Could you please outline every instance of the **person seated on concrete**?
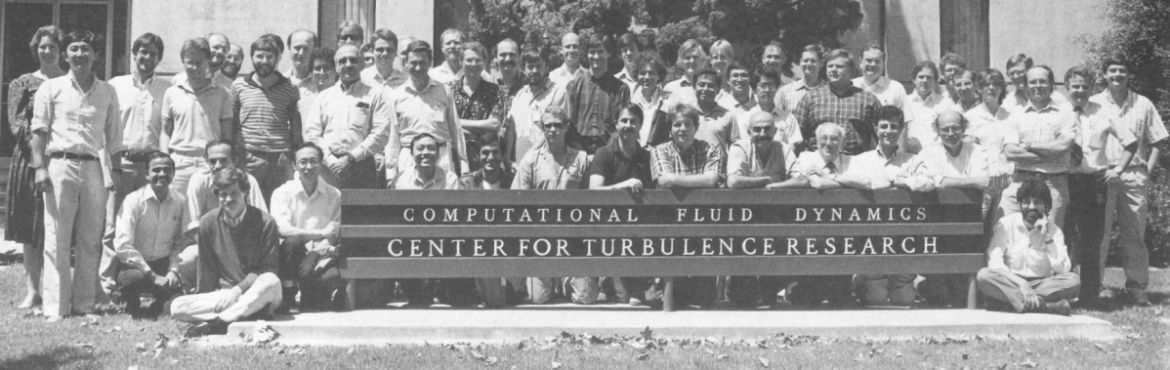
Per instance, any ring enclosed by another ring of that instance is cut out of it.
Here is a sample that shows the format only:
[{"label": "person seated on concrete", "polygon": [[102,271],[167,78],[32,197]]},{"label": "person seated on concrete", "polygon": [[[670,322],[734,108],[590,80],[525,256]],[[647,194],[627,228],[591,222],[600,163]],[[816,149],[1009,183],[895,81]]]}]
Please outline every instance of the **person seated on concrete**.
[{"label": "person seated on concrete", "polygon": [[[215,176],[219,173],[231,170],[236,168],[236,159],[239,153],[235,141],[213,140],[207,144],[204,150],[208,171],[195,173],[191,178],[185,192],[187,201],[188,223],[186,227],[186,232],[195,234],[202,216],[219,206],[219,202],[214,192],[214,186]],[[199,248],[195,245],[191,245],[182,251],[180,255],[180,274],[184,292],[189,293],[194,291]],[[244,200],[245,204],[264,210],[269,209],[260,191],[248,192]],[[251,175],[246,173],[250,189],[259,189],[259,182]]]},{"label": "person seated on concrete", "polygon": [[[845,129],[833,122],[826,122],[818,125],[815,131],[816,150],[802,153],[789,171],[789,176],[807,181],[809,187],[816,189],[830,189],[844,187],[839,180],[844,172],[848,172],[851,165],[852,156],[847,155],[843,152]],[[834,305],[844,305],[854,302],[850,289],[851,283],[849,276],[804,276],[796,279],[797,285],[789,290],[786,295],[787,300],[794,304],[807,306],[820,304],[827,299]]]},{"label": "person seated on concrete", "polygon": [[[324,180],[323,171],[329,171],[323,167],[324,151],[313,143],[305,143],[300,146],[294,154],[295,177],[273,191],[270,213],[277,224],[283,241],[281,247],[281,267],[279,275],[282,281],[283,307],[291,313],[298,313],[301,309],[321,309],[330,307],[334,292],[345,287],[337,269],[339,234],[341,213],[340,204],[341,191]],[[301,294],[300,306],[295,300],[299,289]]]},{"label": "person seated on concrete", "polygon": [[[917,170],[920,174],[927,176],[936,188],[962,188],[986,190],[990,182],[989,173],[991,154],[981,145],[965,140],[968,123],[965,116],[956,111],[951,110],[939,114],[934,123],[934,128],[941,142],[929,144],[917,156],[922,163]],[[968,287],[967,275],[959,274],[929,274],[918,284],[918,291],[927,303],[937,306],[966,307]],[[985,203],[983,208],[984,216],[989,209],[989,203]]]},{"label": "person seated on concrete", "polygon": [[[589,188],[596,190],[616,190],[623,189],[635,193],[641,192],[650,181],[650,153],[639,145],[641,127],[644,123],[643,111],[638,104],[628,104],[621,108],[616,125],[614,134],[607,145],[598,149],[590,165],[589,174]],[[606,279],[612,281],[612,291],[607,291],[607,295],[615,298],[615,303],[627,303],[631,305],[642,305],[647,299],[647,289],[650,285],[647,278],[612,277]],[[653,291],[648,293],[653,297],[660,297],[660,293]]]},{"label": "person seated on concrete", "polygon": [[228,324],[254,314],[270,317],[282,301],[281,283],[276,274],[279,269],[279,250],[280,240],[279,227],[271,216],[261,209],[246,204],[244,200],[248,194],[260,190],[251,187],[244,172],[235,168],[216,172],[213,190],[221,206],[202,216],[198,233],[199,260],[194,294],[177,297],[171,302],[171,316],[180,321],[198,323],[185,330],[186,337],[196,337],[211,334],[225,334]]},{"label": "person seated on concrete", "polygon": [[[723,171],[724,151],[720,145],[695,139],[700,121],[700,112],[689,105],[679,104],[671,109],[670,119],[671,125],[671,141],[656,146],[651,152],[651,177],[657,189],[703,189],[718,188]],[[675,298],[678,306],[696,305],[702,308],[713,307],[716,293],[716,277],[681,277],[675,279]]]},{"label": "person seated on concrete", "polygon": [[[175,169],[175,162],[166,154],[157,151],[150,154],[146,174],[147,185],[142,187],[126,196],[116,220],[114,244],[118,262],[117,287],[129,313],[136,318],[144,314],[156,316],[162,313],[166,301],[181,289],[179,270],[179,253],[190,243],[184,232],[188,221],[185,196],[169,188]],[[143,293],[150,293],[154,300],[147,311],[142,311],[140,298]]]},{"label": "person seated on concrete", "polygon": [[[744,124],[747,135],[731,145],[728,154],[727,177],[727,187],[734,189],[772,189],[803,188],[808,186],[806,178],[789,178],[788,171],[794,163],[796,158],[791,146],[783,142],[784,135],[777,135],[777,121],[772,113],[767,111],[755,110]],[[775,276],[731,276],[728,287],[728,300],[735,304],[744,307],[753,307],[761,301],[765,304],[773,306],[776,302],[776,296],[783,285],[781,279]]]},{"label": "person seated on concrete", "polygon": [[[567,111],[556,105],[551,105],[543,111],[539,121],[544,138],[544,142],[529,150],[515,166],[517,173],[513,181],[512,189],[531,190],[560,190],[585,188],[584,180],[589,166],[586,151],[567,146],[565,136],[570,128]],[[598,278],[589,277],[573,277],[562,279],[546,277],[529,277],[528,286],[529,300],[535,304],[549,303],[553,299],[558,280],[567,283],[563,285],[563,291],[575,304],[592,304],[596,302],[599,292]]]},{"label": "person seated on concrete", "polygon": [[[503,162],[504,156],[502,148],[506,147],[497,134],[489,133],[480,136],[478,140],[479,146],[476,161],[481,166],[478,170],[464,174],[459,180],[459,188],[466,190],[505,190],[510,189],[515,175]],[[492,308],[498,308],[520,303],[523,299],[526,283],[524,277],[504,278],[476,278],[476,288],[485,307]]]},{"label": "person seated on concrete", "polygon": [[988,266],[978,272],[976,278],[978,289],[988,300],[988,309],[1008,309],[1015,312],[1039,312],[1066,315],[1070,314],[1069,300],[1079,295],[1080,277],[1071,271],[1071,265],[1062,230],[1046,214],[1052,202],[1050,191],[1044,181],[1036,179],[1026,179],[1019,186],[1015,195],[1022,212],[1004,216],[994,228],[991,242],[988,248]]},{"label": "person seated on concrete", "polygon": [[[419,133],[410,142],[410,153],[413,158],[413,165],[406,168],[398,175],[394,183],[394,190],[444,190],[457,189],[459,183],[457,175],[452,171],[446,170],[439,164],[441,146],[436,137],[428,133]],[[439,297],[441,303],[459,307],[472,306],[478,303],[473,279],[404,279],[399,281],[409,301],[408,306],[427,307],[434,303],[434,297]]]}]

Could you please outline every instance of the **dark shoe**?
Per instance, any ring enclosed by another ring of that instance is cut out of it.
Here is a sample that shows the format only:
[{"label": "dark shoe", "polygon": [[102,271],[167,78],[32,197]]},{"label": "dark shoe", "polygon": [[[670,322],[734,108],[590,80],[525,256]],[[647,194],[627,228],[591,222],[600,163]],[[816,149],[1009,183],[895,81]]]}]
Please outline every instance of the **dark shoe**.
[{"label": "dark shoe", "polygon": [[1146,293],[1143,289],[1130,289],[1129,294],[1130,300],[1132,305],[1140,307],[1149,307],[1153,304],[1150,302]]},{"label": "dark shoe", "polygon": [[215,320],[200,323],[192,326],[187,329],[183,335],[187,338],[192,338],[201,337],[209,335],[222,335],[227,333],[228,323],[222,321],[218,319],[213,319]]},{"label": "dark shoe", "polygon": [[1044,312],[1054,314],[1065,316],[1071,316],[1071,308],[1067,300],[1062,299],[1056,302],[1046,302]]},{"label": "dark shoe", "polygon": [[275,312],[278,314],[286,314],[295,315],[300,313],[300,309],[296,299],[296,296],[300,289],[296,287],[286,287],[282,289],[282,302]]}]

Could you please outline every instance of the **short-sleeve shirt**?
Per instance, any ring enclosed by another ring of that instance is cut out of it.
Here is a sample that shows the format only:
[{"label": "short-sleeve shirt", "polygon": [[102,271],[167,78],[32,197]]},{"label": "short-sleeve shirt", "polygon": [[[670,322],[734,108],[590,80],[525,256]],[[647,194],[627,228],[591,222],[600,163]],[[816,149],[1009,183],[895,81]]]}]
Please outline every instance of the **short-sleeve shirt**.
[{"label": "short-sleeve shirt", "polygon": [[117,94],[111,85],[95,77],[89,92],[84,90],[75,82],[72,71],[63,76],[48,80],[41,85],[34,99],[34,114],[31,127],[32,132],[44,131],[49,134],[45,149],[48,154],[59,152],[93,156],[97,158],[100,150],[105,149],[109,155],[118,151],[121,143],[121,124],[119,120],[120,109]]},{"label": "short-sleeve shirt", "polygon": [[[211,81],[215,84],[229,90],[230,91],[231,87],[234,82],[233,79],[227,76],[220,71],[212,71]],[[186,72],[180,72],[171,79],[172,84],[176,86],[182,84],[187,84],[188,80]]]},{"label": "short-sleeve shirt", "polygon": [[[1004,145],[1010,144],[1041,143],[1053,141],[1062,136],[1076,138],[1079,134],[1075,115],[1071,108],[1050,104],[1043,108],[1037,108],[1030,103],[1025,109],[1012,113],[1004,127]],[[1016,162],[1016,169],[1051,174],[1057,174],[1067,172],[1070,168],[1070,156],[1068,152],[1055,157],[1041,157],[1040,162]]]},{"label": "short-sleeve shirt", "polygon": [[767,144],[769,148],[768,154],[762,162],[758,152],[750,137],[746,137],[733,143],[728,151],[727,173],[729,177],[733,175],[749,177],[770,177],[774,183],[787,180],[788,169],[795,163],[795,155],[791,152],[791,147],[780,141],[771,141]]},{"label": "short-sleeve shirt", "polygon": [[299,108],[300,90],[282,75],[277,75],[277,80],[273,85],[265,87],[255,80],[255,73],[251,73],[235,81],[232,86],[233,106],[238,126],[235,128],[238,135],[235,139],[247,150],[265,152],[289,152],[298,145],[302,134],[301,119]]},{"label": "short-sleeve shirt", "polygon": [[1004,128],[1006,120],[1010,117],[1010,113],[1005,109],[1001,107],[993,114],[985,104],[980,104],[963,113],[968,122],[967,135],[976,139],[980,145],[986,150],[989,157],[989,176],[995,176],[1008,175],[1014,172],[1015,164],[1007,159],[1003,152]]},{"label": "short-sleeve shirt", "polygon": [[817,86],[807,86],[803,80],[790,83],[783,86],[777,91],[774,98],[776,107],[790,112],[794,110],[805,95],[814,90],[824,88],[828,85],[823,80]]},{"label": "short-sleeve shirt", "polygon": [[454,100],[445,86],[434,80],[428,79],[428,85],[421,91],[417,90],[413,83],[407,83],[392,90],[388,97],[394,118],[392,122],[395,126],[388,140],[387,151],[387,163],[397,163],[397,158],[402,148],[408,148],[414,137],[422,133],[430,134],[441,144],[449,144],[454,146],[454,152],[458,154],[461,161],[467,160],[462,128],[456,114]]},{"label": "short-sleeve shirt", "polygon": [[946,178],[989,176],[990,172],[991,156],[986,147],[976,143],[964,142],[958,156],[951,156],[942,143],[932,144],[923,149],[916,157],[923,163],[917,170],[918,173],[925,176],[937,186]]},{"label": "short-sleeve shirt", "polygon": [[452,93],[456,107],[456,112],[459,119],[478,120],[489,119],[494,114],[499,114],[499,108],[502,96],[499,86],[493,83],[486,81],[481,81],[472,94],[468,95],[464,89],[464,78],[459,78],[449,83],[449,87]]},{"label": "short-sleeve shirt", "polygon": [[816,147],[815,129],[822,123],[831,122],[841,125],[845,132],[843,150],[847,154],[854,155],[873,149],[875,140],[874,125],[876,118],[875,110],[881,106],[874,95],[849,84],[838,94],[828,87],[814,89],[803,97],[792,112],[799,124],[809,150]]},{"label": "short-sleeve shirt", "polygon": [[699,110],[699,115],[700,121],[698,126],[694,135],[695,139],[705,141],[716,146],[725,151],[730,144],[739,138],[739,133],[732,123],[732,113],[718,104],[714,104],[710,110],[706,111]]},{"label": "short-sleeve shirt", "polygon": [[[597,149],[605,145],[614,131],[620,109],[630,102],[630,90],[626,84],[608,74],[598,76],[586,76],[578,77],[565,84],[564,106],[571,120],[571,126],[576,126],[576,132],[580,137],[580,142],[575,143],[570,140],[569,145],[582,149],[591,154]],[[566,138],[571,138],[576,135],[571,135]]]},{"label": "short-sleeve shirt", "polygon": [[883,106],[892,106],[902,108],[904,101],[907,96],[907,92],[901,83],[894,82],[885,76],[880,76],[874,84],[868,84],[864,76],[853,79],[854,86],[858,87],[874,95]]},{"label": "short-sleeve shirt", "polygon": [[109,83],[118,94],[121,120],[122,124],[122,150],[133,152],[148,152],[160,149],[161,119],[161,111],[164,95],[167,89],[172,86],[172,82],[165,78],[155,75],[140,85],[135,81],[134,75],[125,75],[112,78]]},{"label": "short-sleeve shirt", "polygon": [[892,156],[886,156],[881,149],[877,148],[853,157],[850,162],[846,172],[851,175],[855,175],[869,180],[873,188],[885,187],[897,178],[909,178],[914,176],[918,162],[914,159],[914,155],[904,151],[899,147]]},{"label": "short-sleeve shirt", "polygon": [[[770,113],[774,116],[774,125],[777,130],[774,139],[783,143],[790,145],[803,141],[803,137],[801,133],[795,117],[789,112],[782,110],[776,105]],[[732,121],[732,126],[736,127],[740,139],[747,138],[751,136],[749,131],[750,127],[751,118],[754,114],[764,111],[761,106],[757,105],[748,111],[735,114],[731,117]]]},{"label": "short-sleeve shirt", "polygon": [[849,170],[852,157],[841,153],[831,162],[828,161],[817,151],[806,152],[800,153],[795,163],[789,170],[789,178],[795,178],[817,176],[823,176],[833,174],[842,174]]},{"label": "short-sleeve shirt", "polygon": [[[1169,135],[1160,115],[1151,102],[1145,97],[1132,91],[1127,94],[1126,102],[1115,102],[1109,92],[1105,91],[1090,98],[1090,101],[1100,104],[1102,108],[1102,114],[1119,118],[1121,126],[1129,128],[1138,144],[1137,150],[1129,166],[1146,166],[1149,160],[1151,145],[1166,139]],[[1120,142],[1111,140],[1109,146],[1108,153],[1110,164],[1120,161],[1124,147]]]},{"label": "short-sleeve shirt", "polygon": [[708,174],[722,175],[723,171],[724,155],[723,149],[717,145],[696,139],[688,149],[681,151],[673,141],[660,144],[651,151],[651,177],[655,180],[666,174],[685,175]]},{"label": "short-sleeve shirt", "polygon": [[203,156],[207,144],[213,141],[223,139],[230,127],[224,127],[222,123],[233,118],[231,94],[225,87],[218,85],[214,80],[197,92],[186,82],[172,86],[165,93],[161,110],[161,116],[164,127],[172,127],[169,144],[169,151],[192,156]]},{"label": "short-sleeve shirt", "polygon": [[1079,164],[1073,163],[1072,172],[1076,173],[1091,174],[1106,170],[1112,165],[1107,155],[1107,145],[1112,137],[1122,148],[1135,144],[1136,140],[1128,127],[1122,125],[1119,118],[1101,113],[1102,105],[1089,101],[1082,107],[1074,107],[1080,132],[1076,139],[1076,143],[1081,149],[1083,157]]},{"label": "short-sleeve shirt", "polygon": [[584,151],[568,147],[559,162],[549,150],[546,143],[528,152],[515,167],[517,173],[513,181],[511,189],[526,190],[533,189],[542,190],[582,189],[588,182],[584,182],[588,169],[588,162],[587,155]]},{"label": "short-sleeve shirt", "polygon": [[938,142],[939,137],[934,128],[934,122],[939,115],[949,110],[957,111],[961,109],[942,92],[933,92],[930,96],[923,98],[917,93],[912,94],[905,98],[903,108],[906,124],[905,140],[920,148],[925,147]]},{"label": "short-sleeve shirt", "polygon": [[420,178],[416,167],[408,171],[400,172],[398,177],[395,181],[395,190],[448,190],[458,188],[459,184],[458,178],[453,172],[447,171],[436,165],[435,172],[430,180],[424,181]]},{"label": "short-sleeve shirt", "polygon": [[[315,190],[312,195],[307,194],[298,174],[295,178],[275,189],[271,197],[270,213],[274,220],[280,228],[293,227],[306,230],[321,230],[326,228],[331,224],[335,227],[339,227],[341,215],[340,190],[326,183],[323,179],[319,179]],[[331,245],[339,245],[335,234],[327,239]]]},{"label": "short-sleeve shirt", "polygon": [[535,89],[531,86],[525,85],[512,100],[511,106],[508,112],[506,124],[512,125],[515,135],[513,159],[517,161],[523,159],[527,152],[544,141],[543,131],[540,125],[541,114],[549,105],[560,104],[564,98],[564,90],[562,86],[546,80],[539,89]]},{"label": "short-sleeve shirt", "polygon": [[639,145],[635,145],[633,156],[628,158],[626,154],[620,147],[616,136],[606,146],[599,149],[594,156],[590,165],[589,176],[601,176],[605,179],[603,186],[609,186],[633,178],[639,179],[644,186],[649,184],[651,180],[650,165],[650,153]]}]

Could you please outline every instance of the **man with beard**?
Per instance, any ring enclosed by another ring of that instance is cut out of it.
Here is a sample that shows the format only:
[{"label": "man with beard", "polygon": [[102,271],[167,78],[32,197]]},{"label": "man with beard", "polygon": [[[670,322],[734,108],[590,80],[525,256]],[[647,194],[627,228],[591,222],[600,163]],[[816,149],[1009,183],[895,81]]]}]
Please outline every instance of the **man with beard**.
[{"label": "man with beard", "polygon": [[171,188],[181,193],[187,193],[189,180],[197,173],[206,171],[208,167],[205,148],[209,143],[219,140],[230,140],[232,133],[233,111],[229,86],[223,86],[208,77],[208,61],[212,56],[207,40],[200,37],[184,41],[180,56],[186,71],[191,77],[169,88],[164,95],[161,111],[162,130],[169,136],[168,148],[172,158],[176,163],[174,179],[171,183]]},{"label": "man with beard", "polygon": [[580,38],[576,33],[568,32],[562,36],[560,53],[563,58],[563,64],[550,72],[548,78],[557,84],[562,86],[579,77],[585,76],[587,72],[585,68],[581,68],[581,51]]},{"label": "man with beard", "polygon": [[156,151],[149,155],[147,178],[148,184],[131,193],[126,197],[116,221],[118,231],[114,240],[116,255],[120,265],[117,275],[118,289],[129,313],[134,317],[142,314],[140,299],[141,294],[150,292],[154,301],[146,313],[156,316],[162,312],[164,302],[181,288],[179,269],[179,253],[191,242],[185,236],[185,230],[189,220],[186,208],[186,198],[180,193],[169,188],[175,165],[168,155]]},{"label": "man with beard", "polygon": [[[724,150],[718,145],[695,139],[700,119],[699,112],[692,106],[680,104],[670,110],[671,141],[659,145],[650,151],[651,180],[657,189],[711,189],[719,186],[724,160]],[[676,300],[679,306],[697,305],[701,308],[709,308],[713,306],[716,294],[716,277],[680,277],[676,279]]]},{"label": "man with beard", "polygon": [[501,101],[502,110],[501,114],[506,114],[512,98],[525,86],[524,75],[519,69],[520,51],[518,44],[513,39],[505,39],[496,44],[494,64],[495,66],[492,71],[490,80],[499,85],[501,89],[508,97],[507,101]]},{"label": "man with beard", "polygon": [[[957,111],[952,110],[941,113],[932,125],[940,138],[940,142],[927,146],[915,157],[923,164],[916,169],[918,174],[927,177],[932,185],[937,188],[964,188],[986,190],[990,185],[990,170],[993,153],[983,146],[965,140],[968,124],[966,117]],[[928,274],[918,286],[919,293],[928,303],[943,307],[949,306],[964,307],[967,299],[967,276],[960,274]],[[984,207],[984,216],[990,210]],[[891,302],[896,298],[891,295]],[[872,298],[866,294],[865,299]]]},{"label": "man with beard", "polygon": [[1040,312],[1067,316],[1071,313],[1068,300],[1077,296],[1080,284],[1080,277],[1071,271],[1071,266],[1062,230],[1047,217],[1047,208],[1051,203],[1050,191],[1041,179],[1027,179],[1014,189],[1014,198],[1019,200],[1021,212],[1006,216],[999,221],[993,231],[991,242],[988,248],[988,266],[980,270],[976,276],[978,290],[990,299],[988,309],[1007,310],[1017,312]]},{"label": "man with beard", "polygon": [[388,98],[392,107],[388,143],[384,148],[386,188],[393,188],[400,173],[412,173],[415,162],[412,158],[410,146],[416,136],[425,133],[434,138],[438,145],[437,165],[457,177],[467,169],[464,131],[456,113],[456,105],[451,94],[445,86],[430,78],[428,72],[431,65],[431,47],[426,41],[414,41],[407,46],[407,67],[411,81],[394,89]]},{"label": "man with beard", "polygon": [[788,150],[793,150],[792,146],[803,141],[799,128],[794,116],[789,112],[783,110],[775,105],[774,97],[780,85],[782,77],[770,68],[758,67],[755,73],[751,75],[750,85],[754,92],[756,104],[748,111],[735,113],[731,118],[731,125],[738,129],[738,135],[740,139],[752,137],[749,131],[750,125],[753,117],[762,112],[767,113],[774,119],[775,135],[774,139],[790,146]]},{"label": "man with beard", "polygon": [[[755,111],[746,123],[748,135],[733,143],[728,151],[727,186],[733,189],[783,189],[807,187],[807,178],[799,177],[790,179],[787,174],[797,158],[789,145],[777,138],[776,118],[768,111]],[[767,305],[776,305],[776,295],[783,285],[777,276],[732,276],[728,284],[728,300],[740,307],[755,307],[756,303],[761,301]],[[766,70],[767,78],[775,78],[775,71]],[[766,104],[772,104],[769,98]]]},{"label": "man with beard", "polygon": [[1016,165],[1011,184],[1005,189],[999,207],[1004,216],[1019,212],[1019,204],[1014,196],[1017,189],[1025,179],[1036,179],[1044,182],[1052,193],[1048,205],[1048,222],[1063,228],[1066,208],[1068,203],[1068,172],[1070,168],[1071,148],[1080,134],[1075,112],[1067,106],[1057,105],[1051,97],[1054,77],[1052,71],[1046,66],[1040,65],[1027,70],[1026,77],[1030,100],[1027,107],[1013,112],[1004,126],[1004,155]]},{"label": "man with beard", "polygon": [[225,62],[223,66],[220,70],[222,74],[233,81],[237,78],[242,66],[243,61],[244,63],[244,53],[241,47],[237,44],[231,44],[225,58]]},{"label": "man with beard", "polygon": [[245,179],[246,174],[236,168],[215,174],[214,191],[219,201],[219,207],[201,217],[198,238],[199,259],[194,294],[177,297],[171,303],[171,314],[178,321],[197,323],[185,331],[185,337],[198,337],[210,334],[225,334],[229,324],[257,313],[266,318],[271,318],[273,308],[282,302],[280,281],[276,274],[279,268],[279,228],[271,216],[261,209],[245,204],[244,199],[251,188]]},{"label": "man with beard", "polygon": [[853,79],[854,86],[858,87],[874,95],[882,105],[893,106],[901,108],[907,93],[901,83],[894,82],[885,76],[886,68],[884,49],[875,44],[867,47],[862,53],[862,64],[863,76]]},{"label": "man with beard", "polygon": [[[511,188],[515,175],[514,171],[504,165],[503,146],[500,136],[491,133],[483,135],[479,138],[478,161],[482,166],[479,170],[464,174],[459,180],[459,189],[468,190],[506,190]],[[498,308],[522,302],[527,283],[523,277],[518,278],[481,278],[475,279],[476,288],[485,307],[492,308]]]},{"label": "man with beard", "polygon": [[280,268],[278,275],[282,281],[283,305],[293,313],[299,312],[296,297],[299,287],[301,295],[300,308],[313,309],[330,307],[334,291],[345,287],[336,266],[341,214],[341,191],[323,181],[319,173],[323,165],[324,151],[309,141],[295,151],[295,166],[297,176],[274,191],[271,204],[271,214],[283,239],[280,249]]},{"label": "man with beard", "polygon": [[159,36],[147,32],[135,40],[132,47],[132,57],[135,62],[135,68],[132,74],[113,78],[108,82],[118,94],[122,129],[122,140],[118,153],[112,153],[111,162],[115,183],[114,192],[107,198],[105,225],[105,233],[103,239],[105,257],[102,261],[101,272],[103,289],[106,294],[114,288],[116,264],[113,258],[116,218],[123,200],[128,194],[146,184],[147,170],[150,155],[160,149],[161,119],[161,109],[165,92],[172,84],[168,79],[155,75],[155,69],[163,54],[163,42]]},{"label": "man with beard", "polygon": [[316,34],[310,31],[301,29],[293,32],[287,37],[286,41],[291,55],[292,67],[282,74],[288,78],[291,84],[299,88],[303,89],[313,84],[312,71],[310,64],[310,58],[314,50],[319,47],[318,39]]},{"label": "man with beard", "polygon": [[455,28],[449,28],[442,33],[440,38],[441,42],[440,48],[444,55],[444,62],[428,71],[430,77],[440,83],[445,85],[453,82],[461,76],[462,63],[462,55],[460,48],[464,41],[464,36],[463,32]]},{"label": "man with beard", "polygon": [[30,131],[34,134],[30,140],[31,158],[29,166],[36,169],[34,183],[37,190],[44,192],[44,259],[45,267],[42,279],[43,312],[49,322],[56,322],[69,315],[95,316],[99,269],[102,251],[103,219],[109,193],[114,185],[108,175],[109,167],[100,162],[100,158],[118,150],[123,141],[118,98],[114,88],[94,75],[92,67],[96,58],[95,43],[97,36],[87,30],[75,30],[61,39],[69,71],[66,75],[45,81],[36,92]]},{"label": "man with beard", "polygon": [[375,31],[372,47],[374,58],[373,68],[368,68],[362,72],[362,78],[365,84],[372,86],[381,86],[387,89],[395,89],[409,82],[410,76],[406,73],[395,68],[395,59],[398,53],[398,37],[393,31],[383,28]]},{"label": "man with beard", "polygon": [[857,69],[852,57],[847,50],[838,49],[827,54],[825,67],[821,77],[827,78],[829,86],[823,89],[812,89],[800,100],[793,112],[801,128],[802,135],[806,140],[806,150],[814,150],[817,144],[816,127],[823,122],[832,122],[844,125],[843,148],[846,155],[856,155],[874,148],[874,129],[876,122],[875,111],[881,105],[873,94],[854,86],[851,79]]},{"label": "man with beard", "polygon": [[[221,72],[226,62],[226,56],[230,49],[231,44],[229,40],[225,35],[217,33],[212,33],[207,36],[206,40],[210,47],[211,53],[209,69],[204,73],[208,73],[208,77],[218,85],[226,89],[230,90],[234,79],[227,76]],[[185,70],[174,77],[172,80],[173,85],[178,85],[187,81],[190,74]]]},{"label": "man with beard", "polygon": [[[1125,289],[1128,296],[1128,305],[1151,306],[1145,291],[1149,278],[1149,254],[1145,241],[1145,232],[1149,217],[1150,175],[1157,166],[1161,151],[1160,145],[1169,136],[1155,107],[1147,98],[1129,89],[1131,78],[1129,62],[1123,54],[1114,54],[1104,59],[1101,64],[1108,85],[1107,90],[1091,97],[1091,101],[1100,105],[1104,116],[1116,121],[1131,132],[1137,142],[1136,150],[1131,159],[1123,152],[1121,143],[1111,140],[1107,146],[1107,157],[1110,163],[1123,169],[1116,179],[1106,182],[1105,215],[1104,230],[1112,230],[1115,224],[1120,228],[1120,247],[1125,249],[1124,258],[1122,263],[1126,277]],[[1096,256],[1087,253],[1082,269],[1088,289],[1084,295],[1090,301],[1097,299],[1101,285],[1101,275],[1108,252],[1109,245],[1104,239]]]},{"label": "man with beard", "polygon": [[251,45],[251,55],[255,72],[242,77],[232,85],[233,109],[236,113],[234,122],[237,134],[234,138],[243,150],[243,168],[260,182],[260,188],[254,190],[269,199],[273,190],[288,180],[292,169],[291,151],[302,143],[302,125],[298,107],[300,92],[288,79],[274,71],[285,46],[280,38],[272,34],[264,34]]},{"label": "man with beard", "polygon": [[564,107],[570,118],[569,127],[566,138],[568,145],[591,154],[607,143],[614,130],[614,124],[617,120],[619,109],[630,102],[630,90],[628,86],[608,72],[609,57],[613,42],[612,38],[605,35],[593,34],[585,42],[588,66],[591,72],[588,76],[579,76],[565,83],[565,92]]},{"label": "man with beard", "polygon": [[550,106],[561,105],[564,98],[564,87],[549,80],[547,72],[548,50],[529,46],[520,55],[521,69],[526,84],[513,99],[506,118],[505,127],[506,136],[505,161],[510,164],[522,159],[530,149],[536,147],[544,141],[540,120],[541,113]]},{"label": "man with beard", "polygon": [[341,82],[322,91],[315,101],[309,103],[310,113],[305,123],[305,140],[326,151],[320,176],[331,185],[345,189],[381,188],[382,183],[378,179],[374,156],[385,145],[387,125],[392,121],[391,112],[382,87],[367,85],[360,77],[365,64],[359,50],[355,45],[344,44],[334,55],[329,64],[334,66]]}]

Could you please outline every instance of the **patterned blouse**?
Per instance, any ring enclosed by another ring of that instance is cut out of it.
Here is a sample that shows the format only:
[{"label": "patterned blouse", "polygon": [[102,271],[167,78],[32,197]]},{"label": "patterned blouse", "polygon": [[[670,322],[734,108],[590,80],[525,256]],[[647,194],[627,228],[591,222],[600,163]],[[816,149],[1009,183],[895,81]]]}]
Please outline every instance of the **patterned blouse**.
[{"label": "patterned blouse", "polygon": [[492,116],[501,117],[506,115],[505,105],[499,103],[507,99],[507,95],[501,95],[501,90],[497,84],[482,80],[476,90],[469,96],[464,89],[464,79],[460,78],[447,84],[453,95],[457,114],[459,119],[480,120],[487,119]]},{"label": "patterned blouse", "polygon": [[33,100],[38,89],[45,79],[36,73],[27,73],[12,81],[9,86],[8,103],[9,113],[9,121],[11,132],[18,141],[28,141],[28,131],[33,113]]}]

